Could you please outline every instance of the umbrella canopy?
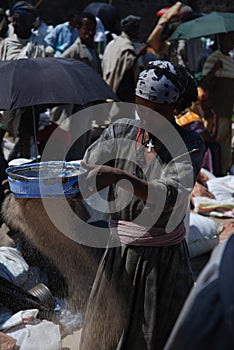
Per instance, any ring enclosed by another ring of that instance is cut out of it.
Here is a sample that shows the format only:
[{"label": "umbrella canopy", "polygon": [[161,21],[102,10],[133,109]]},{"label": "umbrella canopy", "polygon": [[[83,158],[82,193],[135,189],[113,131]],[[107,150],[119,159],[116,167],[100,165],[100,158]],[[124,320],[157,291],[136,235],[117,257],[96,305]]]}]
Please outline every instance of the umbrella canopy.
[{"label": "umbrella canopy", "polygon": [[20,108],[28,106],[47,104],[70,104],[85,105],[91,102],[108,99],[118,101],[118,98],[98,73],[86,64],[78,60],[58,58],[36,58],[34,59],[23,59],[8,61],[0,61],[0,109],[5,110]]},{"label": "umbrella canopy", "polygon": [[188,40],[194,38],[205,36],[208,36],[213,34],[226,33],[234,31],[234,13],[222,12],[213,12],[202,16],[193,20],[188,21],[179,25],[174,32],[167,40],[178,40],[183,39]]},{"label": "umbrella canopy", "polygon": [[110,25],[114,25],[115,23],[119,18],[118,10],[112,5],[106,3],[100,2],[93,2],[91,3],[85,7],[83,11],[91,14],[95,16],[100,18],[107,29]]}]

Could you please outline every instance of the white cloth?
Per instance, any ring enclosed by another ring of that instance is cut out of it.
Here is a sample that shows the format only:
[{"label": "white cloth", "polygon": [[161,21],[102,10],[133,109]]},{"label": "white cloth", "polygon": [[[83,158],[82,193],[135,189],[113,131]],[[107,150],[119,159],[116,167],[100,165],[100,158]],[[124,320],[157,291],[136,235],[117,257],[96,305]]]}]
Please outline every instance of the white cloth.
[{"label": "white cloth", "polygon": [[194,211],[198,213],[212,216],[223,217],[234,217],[234,196],[233,198],[234,190],[234,175],[229,175],[224,177],[214,178],[207,181],[207,187],[210,192],[215,196],[215,199],[211,199],[206,197],[193,197],[194,203]]},{"label": "white cloth", "polygon": [[29,39],[22,39],[18,38],[14,33],[12,36],[5,39],[1,42],[0,47],[0,60],[13,60],[23,58],[28,58],[45,57],[45,49],[43,45],[38,45],[37,42],[36,37],[33,33]]},{"label": "white cloth", "polygon": [[194,204],[194,212],[206,215],[217,217],[229,217],[234,218],[234,197],[232,200],[228,200],[218,201],[218,200],[205,197],[195,197],[193,198]]},{"label": "white cloth", "polygon": [[229,176],[220,177],[214,178],[216,179],[211,179],[207,181],[207,186],[209,191],[214,194],[216,200],[221,201],[233,201],[234,189],[234,176],[232,175],[227,175]]},{"label": "white cloth", "polygon": [[189,231],[188,240],[188,245],[191,259],[200,255],[212,250],[219,242],[218,234],[217,233],[218,229],[218,225],[211,219],[195,213],[190,213]]},{"label": "white cloth", "polygon": [[0,247],[0,276],[20,287],[26,290],[30,289],[40,282],[47,283],[47,278],[45,273],[35,266],[31,266],[29,267],[27,263],[24,259],[21,254],[17,249],[10,247]]},{"label": "white cloth", "polygon": [[19,251],[17,249],[10,247],[0,247],[0,275],[15,284],[19,286],[23,284],[24,284],[28,277],[27,278],[27,273],[29,269],[29,267]]},{"label": "white cloth", "polygon": [[30,309],[28,310],[20,311],[13,315],[0,326],[0,330],[6,332],[16,326],[22,325],[24,321],[22,320],[29,320],[30,318],[30,322],[31,322],[36,319],[37,316],[39,311],[38,309]]},{"label": "white cloth", "polygon": [[2,325],[1,329],[7,334],[18,341],[16,344],[22,350],[61,350],[61,337],[60,333],[59,326],[49,321],[45,320],[41,321],[36,318],[38,313],[38,309],[32,309],[18,312],[9,319]]}]

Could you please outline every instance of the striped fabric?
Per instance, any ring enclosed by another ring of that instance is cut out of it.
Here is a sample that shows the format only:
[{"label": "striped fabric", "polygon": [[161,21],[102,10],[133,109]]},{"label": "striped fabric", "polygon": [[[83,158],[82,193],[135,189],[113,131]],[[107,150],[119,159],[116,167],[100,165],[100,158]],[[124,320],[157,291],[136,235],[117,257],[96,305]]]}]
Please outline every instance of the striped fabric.
[{"label": "striped fabric", "polygon": [[184,126],[191,123],[195,121],[201,121],[203,123],[201,118],[198,114],[191,111],[189,111],[184,114],[180,116],[176,116],[176,121],[178,125],[183,126]]},{"label": "striped fabric", "polygon": [[210,72],[217,60],[221,60],[223,63],[223,68],[218,69],[215,74],[216,77],[223,77],[230,78],[234,78],[234,60],[229,56],[224,55],[218,50],[214,52],[207,58],[207,59],[204,65],[202,73],[202,76],[205,76]]},{"label": "striped fabric", "polygon": [[165,233],[165,228],[153,227],[148,229],[133,222],[126,221],[122,220],[117,221],[111,220],[110,225],[110,230],[113,235],[118,237],[122,243],[137,246],[141,245],[142,246],[154,246],[158,247],[175,245],[181,242],[185,237],[185,229],[183,221],[176,229],[169,233]]},{"label": "striped fabric", "polygon": [[206,215],[214,217],[221,217],[234,218],[234,201],[232,200],[227,200],[219,201],[215,199],[211,199],[206,197],[195,197],[193,198],[194,202],[194,212],[196,212],[200,214]]}]

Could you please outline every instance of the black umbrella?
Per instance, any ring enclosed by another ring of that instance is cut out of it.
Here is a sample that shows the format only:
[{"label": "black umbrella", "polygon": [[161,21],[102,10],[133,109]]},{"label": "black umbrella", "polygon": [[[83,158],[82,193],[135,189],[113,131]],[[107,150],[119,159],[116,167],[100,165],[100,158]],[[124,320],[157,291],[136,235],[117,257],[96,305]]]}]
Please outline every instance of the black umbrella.
[{"label": "black umbrella", "polygon": [[109,29],[109,26],[111,26],[115,24],[118,20],[119,18],[119,14],[117,8],[112,5],[106,3],[100,2],[92,2],[84,8],[84,12],[86,12],[98,17],[101,19],[106,29]]},{"label": "black umbrella", "polygon": [[106,99],[119,100],[118,98],[98,73],[86,64],[78,60],[58,58],[37,58],[35,59],[23,59],[8,61],[0,61],[0,109],[5,110],[20,108],[29,106],[51,104],[73,104],[85,106],[88,103],[96,101],[103,101]]}]

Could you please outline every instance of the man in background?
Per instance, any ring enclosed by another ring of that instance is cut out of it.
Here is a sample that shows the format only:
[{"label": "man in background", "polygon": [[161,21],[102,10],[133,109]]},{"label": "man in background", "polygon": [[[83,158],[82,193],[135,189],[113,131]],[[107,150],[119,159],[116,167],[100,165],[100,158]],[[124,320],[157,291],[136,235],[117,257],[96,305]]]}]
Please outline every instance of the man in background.
[{"label": "man in background", "polygon": [[68,16],[68,21],[57,25],[44,39],[47,45],[46,50],[46,54],[49,56],[59,57],[62,56],[63,52],[69,47],[73,44],[78,36],[78,32],[76,27],[77,25],[77,14],[72,14]]},{"label": "man in background", "polygon": [[137,53],[135,53],[133,41],[138,37],[140,22],[141,17],[130,15],[121,20],[122,33],[109,43],[104,51],[102,64],[103,74],[103,78],[122,101],[127,102],[135,102],[135,87],[139,72],[137,60],[140,56],[146,52],[146,46],[142,44]]},{"label": "man in background", "polygon": [[214,51],[211,55],[209,55],[203,66],[202,75],[201,86],[205,89],[208,94],[208,101],[215,111],[217,120],[216,125],[217,131],[215,140],[221,147],[221,152],[222,170],[219,176],[225,176],[230,170],[232,163],[232,148],[231,144],[232,136],[232,117],[234,105],[234,61],[231,56],[231,52],[234,47],[234,31],[227,33],[218,34],[219,45],[218,49]]},{"label": "man in background", "polygon": [[96,31],[96,20],[94,16],[88,13],[81,13],[77,18],[77,28],[79,35],[75,42],[70,47],[66,49],[62,56],[66,58],[71,58],[79,60],[87,64],[93,68],[97,72],[101,74],[101,66],[99,58],[97,53],[94,48],[94,38]]}]

